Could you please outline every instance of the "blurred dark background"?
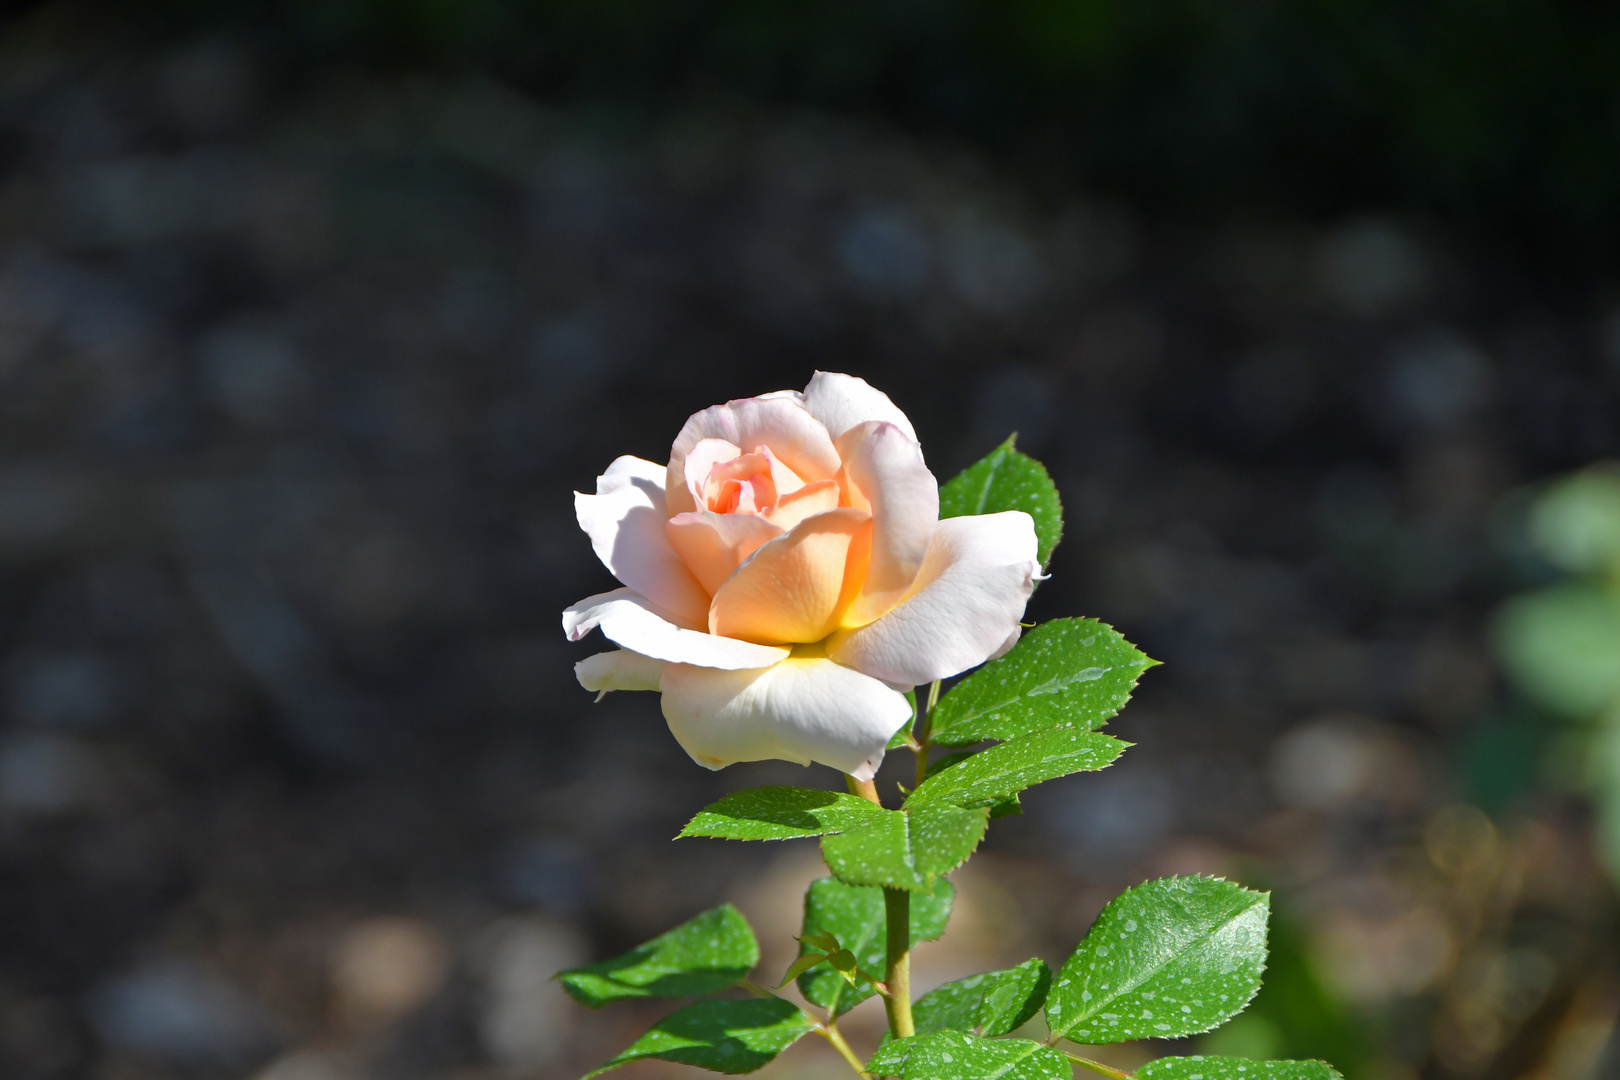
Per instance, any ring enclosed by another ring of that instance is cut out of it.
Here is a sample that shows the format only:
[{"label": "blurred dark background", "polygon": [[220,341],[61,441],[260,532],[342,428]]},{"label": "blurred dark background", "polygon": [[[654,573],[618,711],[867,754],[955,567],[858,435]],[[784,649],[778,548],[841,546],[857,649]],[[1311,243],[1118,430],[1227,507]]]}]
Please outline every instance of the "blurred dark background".
[{"label": "blurred dark background", "polygon": [[[726,898],[756,919],[773,972],[786,966],[815,847],[668,841],[694,809],[729,789],[773,782],[834,786],[835,774],[770,763],[703,772],[668,737],[651,694],[592,700],[574,683],[559,610],[611,583],[572,521],[571,496],[621,452],[661,460],[687,414],[728,398],[802,385],[816,367],[864,375],[911,414],[942,480],[1016,429],[1067,499],[1067,535],[1031,613],[1097,615],[1163,660],[1113,730],[1138,744],[1115,769],[1041,788],[962,873],[953,931],[918,954],[922,986],[1037,955],[1059,963],[1106,899],[1147,875],[1214,871],[1277,890],[1269,989],[1240,1021],[1201,1042],[1098,1051],[1126,1068],[1168,1050],[1329,1057],[1354,1080],[1576,1080],[1620,1076],[1615,901],[1592,838],[1587,731],[1499,675],[1489,626],[1503,599],[1558,577],[1523,524],[1541,483],[1620,451],[1620,7],[1569,0],[1341,0],[728,3],[300,0],[12,4],[0,35],[0,1067],[6,1078],[473,1080],[577,1076],[638,1034],[659,1008],[587,1014],[546,981],[555,969],[618,951]],[[848,1075],[835,1057],[804,1044],[769,1068],[776,1077]],[[851,1037],[867,1047],[882,1020],[862,1012]]]}]

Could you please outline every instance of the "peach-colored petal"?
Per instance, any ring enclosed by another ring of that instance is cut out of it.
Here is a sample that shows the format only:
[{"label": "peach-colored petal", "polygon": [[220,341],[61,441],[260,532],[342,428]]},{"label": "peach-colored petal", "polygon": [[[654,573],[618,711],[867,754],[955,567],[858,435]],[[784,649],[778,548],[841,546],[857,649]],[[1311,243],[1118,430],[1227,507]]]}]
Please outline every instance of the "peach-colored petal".
[{"label": "peach-colored petal", "polygon": [[597,494],[574,493],[578,524],[586,532],[599,559],[621,581],[669,613],[678,624],[691,628],[706,626],[711,592],[702,588],[670,545],[664,526],[668,516],[665,502],[664,469],[652,462],[626,455],[615,460],[597,480]]},{"label": "peach-colored petal", "polygon": [[805,481],[778,459],[768,446],[762,446],[759,452],[763,453],[768,460],[778,499],[789,495],[805,486]]},{"label": "peach-colored petal", "polygon": [[870,543],[871,515],[851,508],[838,508],[808,518],[787,534],[762,546],[715,593],[709,613],[710,633],[765,644],[817,642],[833,631],[864,578]]},{"label": "peach-colored petal", "polygon": [[790,530],[808,517],[838,507],[841,493],[840,485],[834,480],[823,480],[803,487],[788,495],[779,498],[775,507],[765,515],[772,523],[785,531]]},{"label": "peach-colored petal", "polygon": [[867,421],[850,428],[835,442],[844,463],[841,477],[850,503],[873,514],[872,552],[870,566],[860,593],[843,618],[846,629],[865,625],[887,612],[905,595],[917,577],[938,520],[938,484],[924,462],[920,447],[895,425],[884,421]]},{"label": "peach-colored petal", "polygon": [[702,510],[677,515],[666,522],[665,529],[671,546],[704,589],[712,596],[740,565],[762,545],[786,532],[785,528],[757,514],[723,514]]},{"label": "peach-colored petal", "polygon": [[[713,468],[716,464],[736,458],[742,451],[738,446],[723,439],[706,438],[699,441],[688,454],[683,465],[683,481],[695,507],[705,502],[705,490]],[[682,512],[675,508],[671,512]]]},{"label": "peach-colored petal", "polygon": [[1019,510],[986,515],[954,517],[939,522],[913,590],[887,614],[862,628],[836,633],[826,643],[827,656],[895,687],[907,687],[958,674],[1009,647],[1039,571],[1032,518]]},{"label": "peach-colored petal", "polygon": [[755,513],[775,505],[777,495],[769,458],[764,453],[745,453],[726,461],[718,462],[712,467],[704,491],[704,499],[708,509],[723,513]]},{"label": "peach-colored petal", "polygon": [[801,396],[805,408],[825,425],[835,439],[851,428],[861,423],[874,420],[893,423],[914,443],[917,437],[911,422],[886,394],[873,388],[863,379],[845,374],[817,371]]},{"label": "peach-colored petal", "polygon": [[766,446],[779,461],[805,483],[834,477],[841,463],[826,428],[801,405],[789,397],[741,399],[701,411],[690,417],[674,442],[666,475],[667,502],[671,515],[698,509],[697,501],[686,486],[685,458],[706,438],[722,439],[746,452],[754,452]]}]

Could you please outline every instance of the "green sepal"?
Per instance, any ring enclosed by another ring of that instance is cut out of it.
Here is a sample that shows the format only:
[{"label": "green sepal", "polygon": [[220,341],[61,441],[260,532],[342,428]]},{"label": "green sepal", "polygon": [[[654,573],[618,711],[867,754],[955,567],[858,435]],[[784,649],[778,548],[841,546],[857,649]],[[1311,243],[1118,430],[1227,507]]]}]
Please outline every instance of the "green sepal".
[{"label": "green sepal", "polygon": [[616,958],[565,971],[555,976],[570,996],[592,1009],[629,998],[694,996],[713,992],[737,984],[758,962],[759,950],[755,935],[744,917],[730,904],[722,904]]},{"label": "green sepal", "polygon": [[918,714],[918,703],[914,689],[903,692],[912,709],[912,715],[891,738],[885,749],[891,751],[907,746],[913,732]]},{"label": "green sepal", "polygon": [[1045,1005],[1050,1031],[1081,1044],[1109,1044],[1145,1038],[1175,1038],[1209,1031],[1243,1010],[1259,988],[1266,958],[1269,896],[1221,879],[1199,876],[1158,879],[1132,888],[1107,905],[1073,955],[1058,972]]},{"label": "green sepal", "polygon": [[898,1077],[904,1080],[1071,1080],[1072,1068],[1062,1053],[1041,1043],[1023,1039],[982,1039],[952,1029],[890,1041],[882,1045],[868,1063],[867,1070],[872,1076]]},{"label": "green sepal", "polygon": [[1050,969],[1040,959],[1032,959],[1012,968],[980,974],[945,984],[920,998],[913,1006],[913,1022],[918,1035],[946,1029],[968,1032],[986,1037],[1005,1035],[1021,1026],[1037,1013],[1046,999],[1051,979]]},{"label": "green sepal", "polygon": [[1167,1057],[1154,1060],[1139,1068],[1135,1074],[1141,1080],[1343,1080],[1342,1075],[1328,1063],[1316,1060],[1277,1060],[1261,1061],[1232,1057],[1195,1055],[1180,1057]]},{"label": "green sepal", "polygon": [[939,806],[982,807],[993,806],[1035,784],[1075,772],[1098,770],[1112,763],[1131,744],[1102,733],[1066,727],[1033,733],[983,750],[933,775],[907,797],[904,806],[914,812]]},{"label": "green sepal", "polygon": [[940,487],[940,518],[988,514],[1014,510],[1025,511],[1033,519],[1038,545],[1038,560],[1044,568],[1062,535],[1062,505],[1057,489],[1043,465],[1015,449],[1016,433],[989,454]]},{"label": "green sepal", "polygon": [[1006,655],[991,661],[959,682],[938,702],[931,717],[931,742],[941,746],[965,746],[988,740],[1006,740],[1048,728],[1067,726],[1090,730],[1100,729],[1126,705],[1143,671],[1157,664],[1107,625],[1091,618],[1054,619],[1030,630]]},{"label": "green sepal", "polygon": [[828,866],[839,879],[851,885],[878,885],[925,892],[931,892],[941,876],[957,868],[971,856],[986,831],[989,815],[987,807],[964,808],[944,804],[905,811],[889,810],[863,827],[823,838],[821,851]]},{"label": "green sepal", "polygon": [[774,840],[823,835],[863,827],[881,816],[884,811],[866,799],[843,792],[780,786],[745,789],[727,796],[703,809],[683,829],[676,838],[697,837],[740,840]]},{"label": "green sepal", "polygon": [[[881,889],[849,885],[831,877],[813,881],[805,896],[805,911],[801,942],[810,940],[823,933],[831,934],[856,957],[857,971],[883,971],[886,963],[885,904]],[[817,966],[797,976],[799,988],[807,1000],[837,1016],[874,994],[869,983],[858,978],[853,986],[837,973]],[[948,881],[938,883],[933,894],[915,894],[910,903],[910,943],[937,939],[944,933],[955,894]],[[801,951],[810,948],[801,943]]]},{"label": "green sepal", "polygon": [[637,1060],[655,1058],[729,1074],[744,1074],[759,1069],[814,1028],[816,1022],[793,1004],[778,998],[754,1000],[709,1000],[696,1003],[669,1015],[616,1057],[585,1076],[585,1080]]}]

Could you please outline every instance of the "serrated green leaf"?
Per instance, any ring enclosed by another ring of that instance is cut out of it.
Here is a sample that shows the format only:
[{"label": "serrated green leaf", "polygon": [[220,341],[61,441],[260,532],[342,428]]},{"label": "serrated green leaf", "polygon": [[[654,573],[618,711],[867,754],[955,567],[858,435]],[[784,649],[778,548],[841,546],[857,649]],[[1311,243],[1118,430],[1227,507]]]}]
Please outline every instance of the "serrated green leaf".
[{"label": "serrated green leaf", "polygon": [[[970,759],[978,751],[965,751],[946,755],[931,762],[926,770],[925,779]],[[1004,816],[1021,815],[1023,811],[1017,795],[1013,794],[989,805],[991,820]]]},{"label": "serrated green leaf", "polygon": [[[886,970],[885,905],[881,889],[849,885],[830,877],[813,882],[806,894],[803,938],[826,931],[833,934],[856,958],[859,968],[875,973]],[[874,994],[869,984],[863,982],[852,987],[834,972],[823,968],[809,971],[798,978],[798,985],[807,1000],[837,1016]],[[913,894],[910,905],[911,943],[933,940],[943,935],[955,893],[948,882],[939,882],[933,894]]]},{"label": "serrated green leaf", "polygon": [[727,796],[700,811],[683,829],[677,838],[696,837],[742,840],[777,840],[837,833],[869,824],[886,812],[866,799],[844,792],[773,786],[742,790]]},{"label": "serrated green leaf", "polygon": [[1062,505],[1056,488],[1044,466],[1015,449],[1015,434],[984,458],[969,467],[940,488],[940,518],[997,513],[1012,510],[1024,511],[1032,517],[1038,541],[1038,559],[1044,567],[1062,536]]},{"label": "serrated green leaf", "polygon": [[1315,1060],[1285,1060],[1259,1061],[1240,1058],[1197,1055],[1193,1056],[1159,1058],[1137,1069],[1138,1080],[1343,1080],[1341,1074],[1329,1064]]},{"label": "serrated green leaf", "polygon": [[996,805],[1032,785],[1071,773],[1101,769],[1112,763],[1131,744],[1107,735],[1075,728],[1057,728],[1030,734],[983,750],[925,780],[906,800],[905,807],[912,812],[951,804],[965,808]]},{"label": "serrated green leaf", "polygon": [[692,996],[714,992],[738,983],[758,963],[759,951],[753,931],[742,915],[728,903],[704,913],[619,957],[559,973],[556,977],[574,1000],[593,1008],[629,998]]},{"label": "serrated green leaf", "polygon": [[1037,1042],[1023,1039],[983,1039],[952,1030],[944,1030],[887,1042],[879,1048],[868,1064],[868,1070],[873,1076],[899,1077],[905,1080],[1071,1080],[1072,1068],[1061,1052]]},{"label": "serrated green leaf", "polygon": [[963,808],[942,804],[908,811],[885,810],[882,817],[861,828],[822,838],[822,853],[827,864],[837,877],[850,884],[887,886],[909,890],[931,891],[940,875],[949,873],[968,859],[986,832],[989,813],[985,807]]},{"label": "serrated green leaf", "polygon": [[965,746],[988,740],[1006,740],[1041,730],[1065,725],[1093,731],[1102,727],[1124,707],[1142,673],[1157,663],[1135,648],[1111,627],[1094,619],[1065,618],[1049,621],[1027,632],[1012,650],[961,680],[936,706],[931,717],[931,742],[943,746]]},{"label": "serrated green leaf", "polygon": [[1032,959],[1013,968],[985,973],[948,983],[923,996],[913,1005],[913,1022],[918,1035],[946,1029],[969,1032],[987,1037],[1005,1035],[1029,1020],[1044,1004],[1051,978],[1050,970],[1040,959]]},{"label": "serrated green leaf", "polygon": [[1083,1044],[1108,1044],[1144,1038],[1174,1038],[1208,1031],[1243,1010],[1258,990],[1265,963],[1269,896],[1220,879],[1191,876],[1154,880],[1132,888],[1110,903],[1057,975],[1046,1002],[1047,1021],[1052,1032]]},{"label": "serrated green leaf", "polygon": [[653,1058],[695,1066],[727,1074],[741,1074],[759,1069],[814,1028],[815,1021],[789,1002],[774,998],[742,1000],[711,1000],[699,1002],[666,1017],[631,1046],[586,1076],[585,1080],[634,1061]]}]

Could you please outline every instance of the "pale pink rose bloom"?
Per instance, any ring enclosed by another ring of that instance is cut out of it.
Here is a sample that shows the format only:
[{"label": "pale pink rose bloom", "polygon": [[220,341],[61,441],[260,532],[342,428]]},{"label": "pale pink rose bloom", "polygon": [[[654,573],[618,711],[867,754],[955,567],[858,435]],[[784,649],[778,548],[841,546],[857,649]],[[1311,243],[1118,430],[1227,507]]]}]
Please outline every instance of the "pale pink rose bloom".
[{"label": "pale pink rose bloom", "polygon": [[710,768],[761,758],[823,763],[864,780],[873,777],[891,737],[912,715],[902,690],[966,670],[1011,647],[1039,569],[1033,520],[1021,511],[939,520],[939,493],[909,421],[887,396],[856,377],[818,371],[803,392],[783,391],[715,406],[691,416],[675,440],[668,465],[621,456],[598,478],[596,495],[576,494],[577,518],[601,560],[625,587],[584,599],[563,612],[563,628],[572,641],[597,628],[620,647],[579,662],[576,677],[589,690],[658,690],[671,732],[694,760]]}]

